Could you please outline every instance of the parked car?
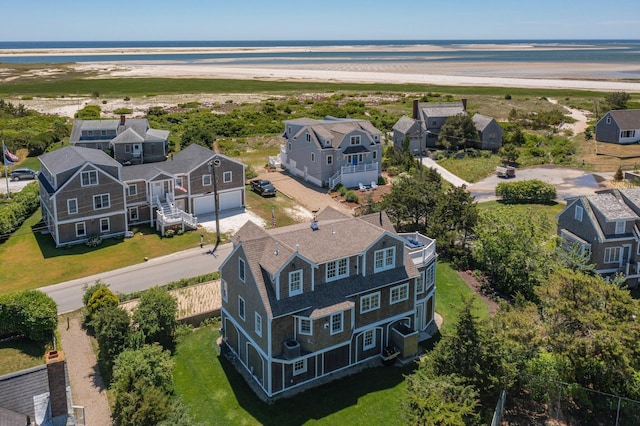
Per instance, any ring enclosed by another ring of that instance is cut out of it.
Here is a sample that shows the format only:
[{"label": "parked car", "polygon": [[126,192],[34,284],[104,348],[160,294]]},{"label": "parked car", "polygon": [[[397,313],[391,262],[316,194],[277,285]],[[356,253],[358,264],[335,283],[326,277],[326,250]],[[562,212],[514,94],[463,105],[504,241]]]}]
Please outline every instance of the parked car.
[{"label": "parked car", "polygon": [[516,176],[515,172],[515,168],[511,166],[501,167],[503,166],[499,166],[497,167],[496,168],[496,175],[499,177],[507,179],[509,178],[513,178]]},{"label": "parked car", "polygon": [[27,168],[17,168],[12,171],[10,175],[12,180],[17,181],[23,179],[34,179],[38,177],[39,172],[35,170]]},{"label": "parked car", "polygon": [[261,179],[255,179],[250,181],[251,187],[253,191],[259,194],[264,197],[269,196],[276,196],[276,189],[269,180]]}]

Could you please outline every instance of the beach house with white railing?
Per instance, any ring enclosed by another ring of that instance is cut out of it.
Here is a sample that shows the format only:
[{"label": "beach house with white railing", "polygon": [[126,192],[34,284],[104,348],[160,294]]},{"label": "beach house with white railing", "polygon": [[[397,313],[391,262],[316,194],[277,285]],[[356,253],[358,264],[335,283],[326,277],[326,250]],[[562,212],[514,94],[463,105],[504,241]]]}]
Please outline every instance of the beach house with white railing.
[{"label": "beach house with white railing", "polygon": [[168,229],[196,229],[199,217],[215,214],[215,188],[217,189],[220,212],[243,208],[245,204],[245,165],[237,161],[196,144],[187,147],[164,162],[124,166],[101,150],[69,146],[41,156],[40,196],[43,219],[57,246],[84,243],[92,237],[106,238],[125,234],[132,226],[148,224],[156,228],[163,236]]},{"label": "beach house with white railing", "polygon": [[292,174],[320,187],[334,187],[339,184],[348,187],[357,187],[361,184],[369,185],[373,182],[377,182],[381,172],[382,151],[381,132],[368,121],[361,119],[347,119],[326,117],[322,120],[303,118],[284,121],[285,130],[282,136],[284,140],[278,158],[273,160]]}]

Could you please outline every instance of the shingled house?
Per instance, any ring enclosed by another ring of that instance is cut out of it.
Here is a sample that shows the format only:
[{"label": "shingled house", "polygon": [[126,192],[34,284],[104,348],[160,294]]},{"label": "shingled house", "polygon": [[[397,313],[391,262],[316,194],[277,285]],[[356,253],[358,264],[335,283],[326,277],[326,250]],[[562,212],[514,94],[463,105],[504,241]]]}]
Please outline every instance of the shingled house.
[{"label": "shingled house", "polygon": [[435,241],[417,233],[397,234],[384,212],[358,217],[350,217],[331,208],[324,208],[312,222],[265,230],[249,221],[233,237],[233,250],[221,266],[222,306],[221,310],[223,343],[238,358],[240,367],[248,373],[267,397],[273,397],[305,384],[312,384],[320,379],[370,360],[395,355],[409,359],[417,353],[419,339],[427,337],[434,324],[435,280]]},{"label": "shingled house", "polygon": [[625,274],[629,287],[636,287],[640,279],[640,232],[638,226],[640,222],[640,188],[630,188],[618,190],[612,190],[589,196],[582,196],[567,200],[567,205],[558,216],[558,233],[566,249],[575,244],[580,247],[581,252],[588,254],[590,263],[595,264],[596,272],[606,277],[619,273]]},{"label": "shingled house", "polygon": [[215,186],[218,193],[220,212],[243,208],[245,204],[245,164],[193,143],[164,162],[124,166],[101,150],[69,146],[40,156],[41,172],[38,177],[40,184],[40,199],[43,219],[57,246],[86,242],[92,236],[105,238],[122,235],[133,225],[148,224],[160,231],[164,235],[166,229],[177,227],[183,229],[196,229],[197,217],[215,213]]},{"label": "shingled house", "polygon": [[612,110],[606,113],[595,125],[595,137],[597,141],[621,144],[632,144],[640,141],[640,110],[637,109],[633,110]]},{"label": "shingled house", "polygon": [[169,131],[150,128],[148,119],[127,119],[123,114],[119,120],[115,119],[109,120],[75,120],[71,133],[69,143],[73,146],[98,149],[105,151],[110,150],[114,159],[122,164],[137,164],[164,161],[167,155]]}]

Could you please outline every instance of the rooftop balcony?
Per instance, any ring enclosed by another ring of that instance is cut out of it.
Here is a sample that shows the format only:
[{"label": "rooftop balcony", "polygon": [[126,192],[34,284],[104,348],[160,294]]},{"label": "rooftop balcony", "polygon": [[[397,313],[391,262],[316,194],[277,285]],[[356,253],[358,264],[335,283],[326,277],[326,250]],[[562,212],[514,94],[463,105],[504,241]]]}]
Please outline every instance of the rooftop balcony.
[{"label": "rooftop balcony", "polygon": [[423,235],[418,232],[414,232],[410,233],[400,233],[399,236],[405,239],[405,245],[409,250],[410,256],[416,266],[427,264],[436,256],[436,240],[430,238]]}]

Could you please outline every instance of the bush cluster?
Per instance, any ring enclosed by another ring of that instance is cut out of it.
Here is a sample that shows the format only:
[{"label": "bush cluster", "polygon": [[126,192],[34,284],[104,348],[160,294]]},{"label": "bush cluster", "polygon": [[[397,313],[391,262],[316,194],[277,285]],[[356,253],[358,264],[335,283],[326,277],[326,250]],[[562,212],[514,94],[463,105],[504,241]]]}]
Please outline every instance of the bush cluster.
[{"label": "bush cluster", "polygon": [[21,292],[8,294],[0,296],[0,336],[24,336],[37,342],[44,343],[51,341],[52,335],[58,324],[57,311],[57,304],[46,294],[36,290],[29,290]]},{"label": "bush cluster", "polygon": [[29,184],[20,192],[12,194],[13,197],[11,201],[0,207],[0,235],[6,235],[12,233],[21,226],[23,222],[35,212],[39,206],[39,189],[38,184],[34,182]]},{"label": "bush cluster", "polygon": [[555,187],[552,185],[536,179],[516,182],[501,182],[496,188],[495,192],[496,196],[501,197],[503,202],[507,204],[525,204],[529,203],[548,204],[554,201],[557,195]]}]

